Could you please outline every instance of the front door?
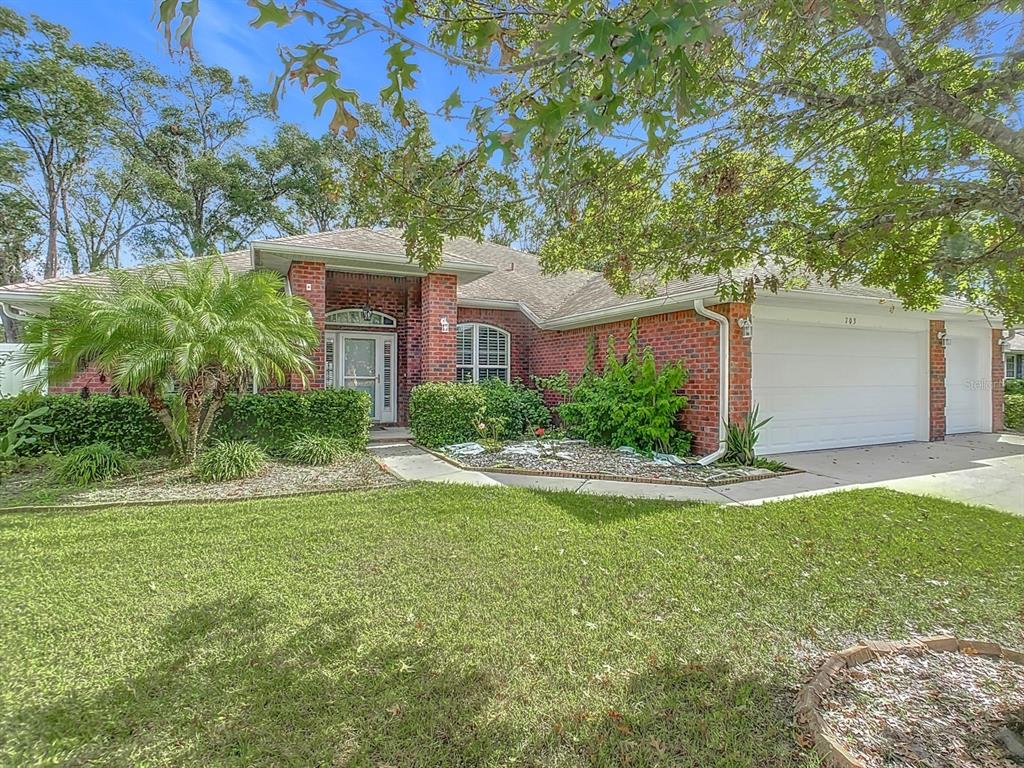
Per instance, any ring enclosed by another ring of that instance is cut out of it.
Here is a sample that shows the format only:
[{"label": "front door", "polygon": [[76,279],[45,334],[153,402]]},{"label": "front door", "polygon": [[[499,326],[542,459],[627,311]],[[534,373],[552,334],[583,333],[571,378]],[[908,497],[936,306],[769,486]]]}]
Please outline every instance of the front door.
[{"label": "front door", "polygon": [[365,392],[371,400],[371,418],[375,421],[387,423],[395,421],[395,360],[396,338],[395,334],[328,332],[325,336],[326,358],[326,386],[342,387]]}]

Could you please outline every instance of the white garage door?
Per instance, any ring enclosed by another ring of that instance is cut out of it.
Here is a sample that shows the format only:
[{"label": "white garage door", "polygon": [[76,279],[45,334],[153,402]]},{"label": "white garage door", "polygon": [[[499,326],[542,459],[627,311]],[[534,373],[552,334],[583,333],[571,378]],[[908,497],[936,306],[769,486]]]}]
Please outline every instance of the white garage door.
[{"label": "white garage door", "polygon": [[990,430],[991,410],[991,343],[988,331],[982,332],[959,331],[947,325],[948,331],[946,354],[946,432],[950,434]]},{"label": "white garage door", "polygon": [[924,350],[926,346],[925,333],[774,322],[757,321],[752,342],[752,397],[762,417],[773,417],[760,434],[758,453],[776,453],[914,440],[919,438],[926,407]]}]

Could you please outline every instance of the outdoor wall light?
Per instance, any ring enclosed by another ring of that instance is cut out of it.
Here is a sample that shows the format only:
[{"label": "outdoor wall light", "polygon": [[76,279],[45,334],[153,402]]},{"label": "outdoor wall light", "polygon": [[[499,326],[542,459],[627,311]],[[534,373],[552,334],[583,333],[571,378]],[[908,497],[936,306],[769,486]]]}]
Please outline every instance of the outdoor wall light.
[{"label": "outdoor wall light", "polygon": [[742,338],[747,339],[752,338],[753,326],[752,320],[742,317],[737,319],[737,323],[741,330]]},{"label": "outdoor wall light", "polygon": [[449,331],[449,322],[447,317],[442,317],[440,320],[440,324],[441,332],[447,334]]},{"label": "outdoor wall light", "polygon": [[949,341],[947,332],[944,330],[942,330],[937,333],[937,338],[943,348],[948,347]]}]

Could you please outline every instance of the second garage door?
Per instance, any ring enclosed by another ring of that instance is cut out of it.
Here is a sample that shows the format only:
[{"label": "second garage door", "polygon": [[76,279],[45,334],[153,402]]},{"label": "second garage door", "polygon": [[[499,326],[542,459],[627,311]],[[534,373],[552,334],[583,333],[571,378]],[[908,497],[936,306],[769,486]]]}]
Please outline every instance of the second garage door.
[{"label": "second garage door", "polygon": [[761,433],[757,448],[759,454],[788,452],[904,441],[920,439],[926,405],[925,334],[918,332],[847,328],[828,325],[757,321],[752,342],[752,398],[762,417],[773,417]]}]

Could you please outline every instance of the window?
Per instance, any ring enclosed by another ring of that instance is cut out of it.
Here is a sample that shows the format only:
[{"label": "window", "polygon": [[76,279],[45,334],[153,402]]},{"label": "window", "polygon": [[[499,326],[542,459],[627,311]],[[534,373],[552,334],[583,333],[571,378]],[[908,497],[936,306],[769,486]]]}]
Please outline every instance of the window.
[{"label": "window", "polygon": [[456,343],[456,358],[457,380],[461,382],[478,382],[494,377],[509,382],[509,336],[506,331],[492,326],[475,323],[458,324]]},{"label": "window", "polygon": [[362,326],[387,327],[396,327],[396,321],[394,317],[377,311],[368,310],[368,308],[348,308],[328,312],[325,316],[325,323],[329,325]]},{"label": "window", "polygon": [[1005,360],[1006,369],[1005,376],[1009,379],[1024,379],[1024,355],[1018,354],[1008,354]]}]

